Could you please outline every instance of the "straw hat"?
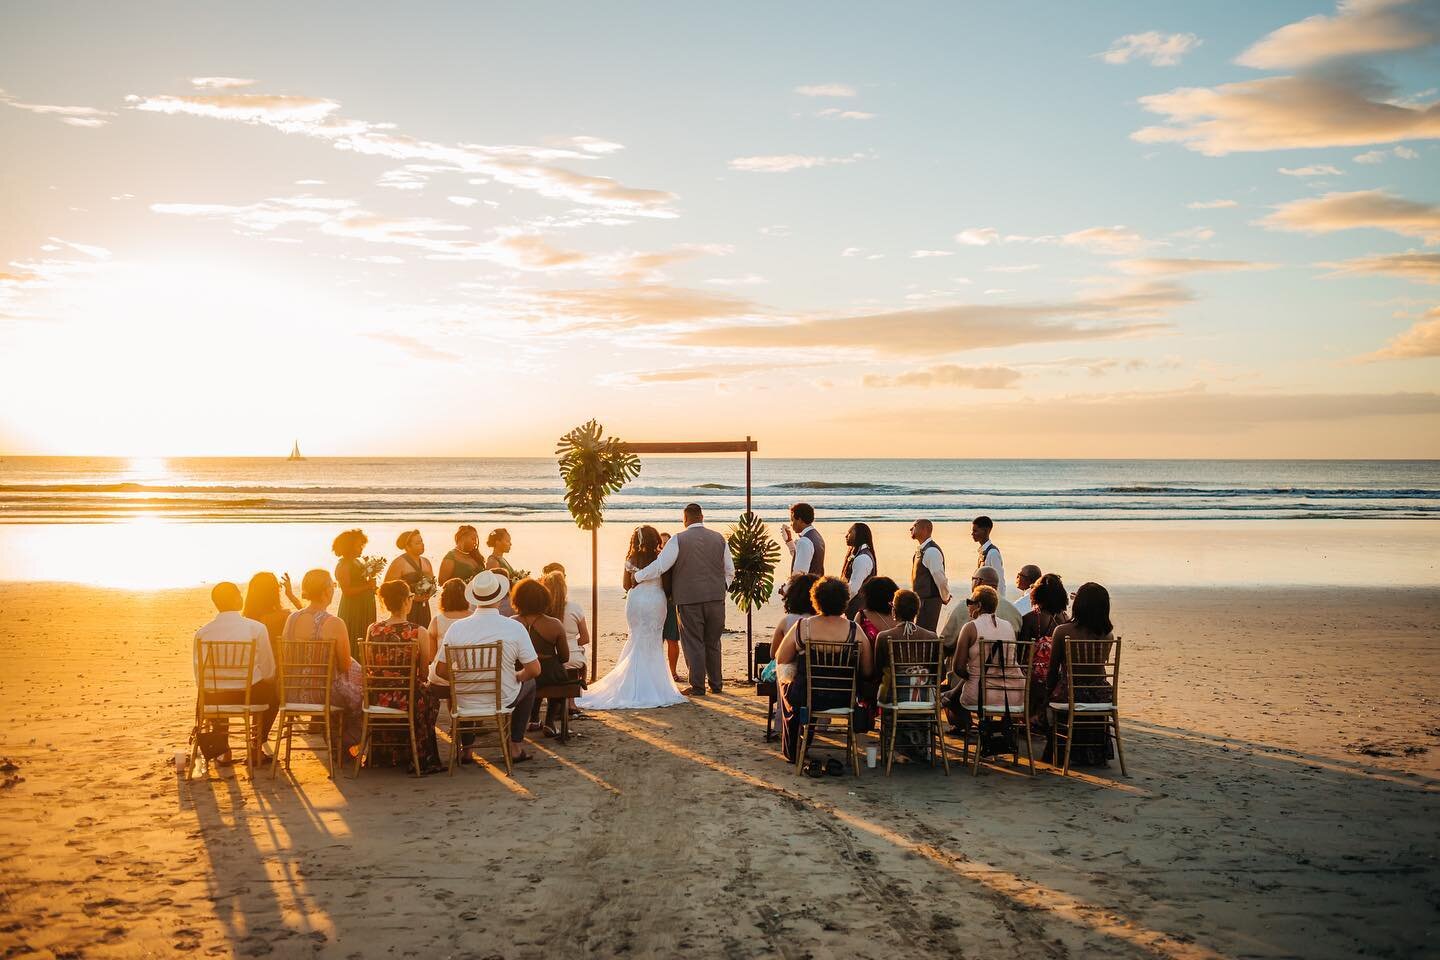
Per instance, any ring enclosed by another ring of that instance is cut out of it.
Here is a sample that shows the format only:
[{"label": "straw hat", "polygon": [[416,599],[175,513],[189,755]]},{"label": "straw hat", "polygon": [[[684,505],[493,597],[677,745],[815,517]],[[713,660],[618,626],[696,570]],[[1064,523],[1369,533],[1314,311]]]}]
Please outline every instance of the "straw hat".
[{"label": "straw hat", "polygon": [[467,585],[466,596],[476,606],[496,606],[507,596],[510,588],[508,579],[495,571],[485,570],[476,574]]}]

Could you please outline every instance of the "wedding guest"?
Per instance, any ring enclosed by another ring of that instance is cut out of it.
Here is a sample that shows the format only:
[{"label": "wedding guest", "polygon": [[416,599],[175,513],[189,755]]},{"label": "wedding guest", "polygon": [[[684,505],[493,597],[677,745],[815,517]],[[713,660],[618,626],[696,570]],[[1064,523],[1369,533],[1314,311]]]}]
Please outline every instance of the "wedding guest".
[{"label": "wedding guest", "polygon": [[511,536],[505,528],[495,528],[488,536],[486,542],[491,552],[485,563],[486,569],[498,570],[509,580],[513,580],[516,572],[514,568],[505,556],[513,547]]},{"label": "wedding guest", "polygon": [[[981,567],[975,571],[971,578],[970,586],[972,591],[977,587],[988,586],[997,591],[997,616],[1009,623],[1017,636],[1023,619],[1012,603],[999,596],[999,586],[998,573],[993,568]],[[957,605],[947,617],[945,624],[939,633],[947,651],[952,649],[963,626],[973,618],[973,608],[963,603]]]},{"label": "wedding guest", "polygon": [[1015,585],[1019,592],[1019,595],[1013,604],[1022,617],[1032,609],[1032,599],[1030,595],[1031,588],[1040,578],[1042,573],[1039,567],[1033,564],[1027,564],[1022,566],[1017,574]]},{"label": "wedding guest", "polygon": [[818,531],[814,527],[814,507],[807,503],[801,502],[790,506],[790,524],[781,526],[784,543],[792,556],[791,575],[807,573],[820,577],[824,577],[825,544]]},{"label": "wedding guest", "polygon": [[333,734],[342,756],[352,756],[359,743],[362,727],[362,680],[360,663],[352,657],[344,621],[328,612],[336,591],[331,575],[323,569],[313,569],[304,574],[301,583],[301,595],[307,603],[302,609],[289,615],[282,631],[283,640],[307,639],[313,641],[324,641],[331,646],[334,669],[330,697],[331,705],[341,708]]},{"label": "wedding guest", "polygon": [[950,668],[963,682],[946,704],[953,725],[963,730],[968,727],[971,715],[966,711],[978,707],[982,648],[989,671],[986,676],[986,707],[1020,706],[1025,702],[1024,667],[1017,662],[1014,629],[1008,621],[996,615],[999,597],[995,587],[980,584],[966,602],[973,619],[960,630]]},{"label": "wedding guest", "polygon": [[332,551],[340,559],[333,573],[341,594],[338,614],[345,623],[348,637],[351,642],[352,656],[358,656],[358,641],[364,638],[377,617],[375,594],[376,584],[373,577],[367,577],[360,558],[369,539],[359,528],[340,533],[332,542]]},{"label": "wedding guest", "polygon": [[977,569],[987,566],[994,568],[1001,584],[1006,583],[1002,556],[999,548],[990,540],[994,524],[990,517],[982,515],[973,519],[971,532],[972,540],[979,545],[976,565]]},{"label": "wedding guest", "polygon": [[477,529],[470,525],[460,525],[454,536],[455,547],[447,553],[442,560],[437,579],[442,584],[453,578],[457,578],[467,583],[476,573],[485,568],[485,561],[479,551],[479,538]]},{"label": "wedding guest", "polygon": [[[542,566],[542,574],[546,574],[559,571],[562,575],[567,574],[564,565],[558,562],[552,562]],[[668,537],[668,534],[663,534],[662,537]]]},{"label": "wedding guest", "polygon": [[912,563],[912,590],[921,600],[921,611],[916,622],[920,627],[932,631],[936,629],[942,607],[950,602],[950,592],[943,551],[932,539],[933,525],[930,520],[922,518],[914,522],[910,529],[910,537],[919,544]]},{"label": "wedding guest", "polygon": [[[671,590],[663,577],[662,584],[665,588],[667,606],[666,617],[662,630],[662,638],[666,645],[667,662],[674,681],[678,684],[685,682],[678,673],[678,661],[680,652],[678,610]],[[671,534],[663,531],[660,535],[660,546],[662,551],[671,538]]]},{"label": "wedding guest", "polygon": [[427,661],[430,665],[427,681],[442,699],[448,698],[448,681],[437,674],[436,663],[442,640],[449,628],[456,622],[469,616],[472,612],[465,591],[466,582],[458,577],[451,577],[441,589],[439,613],[433,617],[427,628]]},{"label": "wedding guest", "polygon": [[[409,586],[402,580],[391,580],[379,587],[380,598],[389,616],[369,628],[366,639],[373,643],[408,643],[414,646],[414,696],[408,702],[405,692],[380,692],[376,705],[410,712],[418,755],[415,759],[420,774],[424,775],[445,769],[440,762],[435,727],[438,716],[438,701],[427,682],[429,662],[427,658],[428,638],[423,630],[408,619],[412,598]],[[367,765],[409,766],[411,761],[409,740],[394,742],[372,743]],[[385,651],[381,657],[392,656],[393,651]],[[380,666],[389,665],[381,659]]]},{"label": "wedding guest", "polygon": [[[566,666],[570,653],[563,622],[547,613],[551,600],[549,593],[538,580],[527,578],[516,584],[511,592],[511,602],[516,611],[515,619],[526,628],[531,644],[538,656],[541,668],[537,681],[537,687],[569,684],[572,680]],[[534,705],[530,730],[543,732],[548,738],[558,735],[555,725],[562,709],[568,709],[568,702],[558,702],[552,698],[547,704],[543,726],[538,723],[539,702]]]},{"label": "wedding guest", "polygon": [[422,628],[428,627],[431,621],[430,597],[434,594],[436,583],[432,566],[429,560],[423,556],[425,545],[421,532],[417,529],[403,532],[397,537],[396,544],[403,552],[392,561],[384,576],[384,581],[403,580],[411,589],[413,601],[409,617],[409,621]]},{"label": "wedding guest", "polygon": [[[440,675],[448,680],[450,674],[443,653],[447,644],[465,645],[501,642],[501,705],[512,709],[509,751],[513,763],[528,761],[532,755],[524,749],[527,721],[533,710],[537,686],[535,682],[541,671],[538,655],[531,642],[529,633],[520,622],[500,615],[498,605],[510,593],[508,580],[497,572],[486,570],[476,574],[466,587],[467,598],[474,611],[471,616],[452,625],[441,641],[437,662]],[[478,703],[468,704],[462,699],[458,706],[493,707],[493,699],[481,698]]]},{"label": "wedding guest", "polygon": [[[553,563],[548,565],[539,581],[546,589],[550,597],[550,604],[546,611],[548,615],[560,621],[564,628],[569,657],[564,664],[571,677],[577,677],[583,682],[586,675],[588,646],[590,642],[588,623],[581,605],[568,598],[568,587],[563,566]],[[569,707],[572,718],[581,715],[575,705],[572,697]]]},{"label": "wedding guest", "polygon": [[851,596],[849,612],[852,617],[864,607],[861,589],[878,571],[870,525],[862,522],[851,525],[845,536],[847,550],[842,569],[842,576],[847,582]]},{"label": "wedding guest", "polygon": [[1053,635],[1056,628],[1067,621],[1066,609],[1069,601],[1066,589],[1060,577],[1054,573],[1042,575],[1030,589],[1030,596],[1035,606],[1023,616],[1018,639],[1023,643],[1032,643],[1030,684],[1031,716],[1037,726],[1045,727],[1045,714],[1049,685],[1049,671],[1053,653]]},{"label": "wedding guest", "polygon": [[[798,574],[790,577],[783,595],[783,614],[773,633],[771,641],[772,660],[786,635],[794,624],[816,612],[811,596],[811,590],[818,578],[809,574]],[[795,667],[793,663],[782,665],[777,662],[777,680],[787,682],[794,679]]]},{"label": "wedding guest", "polygon": [[[892,608],[896,626],[881,633],[877,639],[874,666],[875,675],[880,678],[877,699],[892,703],[900,699],[919,699],[914,693],[907,694],[903,687],[904,679],[897,680],[890,659],[889,643],[910,640],[936,640],[936,633],[917,625],[915,621],[921,609],[921,600],[913,591],[901,590],[894,595]],[[932,743],[928,729],[915,724],[902,724],[896,732],[896,749],[916,759],[922,759]]]},{"label": "wedding guest", "polygon": [[[246,642],[254,644],[255,650],[252,672],[248,686],[250,703],[267,705],[252,733],[253,741],[247,745],[252,760],[258,763],[265,759],[262,749],[278,711],[278,698],[275,684],[276,662],[265,624],[242,616],[244,599],[238,586],[230,582],[222,582],[213,587],[211,597],[218,615],[195,632],[193,654],[197,688],[202,682],[203,659],[202,642]],[[248,685],[237,679],[219,677],[215,681],[218,690],[207,697],[208,704],[244,704]],[[228,718],[222,717],[209,721],[216,732],[228,733]],[[220,766],[232,765],[234,761],[228,750],[215,761]]]},{"label": "wedding guest", "polygon": [[279,662],[279,646],[290,612],[281,602],[281,583],[273,573],[263,571],[254,575],[247,585],[242,616],[260,622],[266,626],[272,653]]},{"label": "wedding guest", "polygon": [[[873,577],[861,590],[862,608],[853,618],[861,632],[857,639],[868,651],[872,663],[877,649],[876,639],[881,633],[894,627],[896,622],[892,614],[893,599],[899,586],[889,577]],[[857,713],[863,713],[865,720],[857,724],[857,731],[866,732],[873,728],[873,723],[878,717],[879,672],[863,672],[857,678]]]},{"label": "wedding guest", "polygon": [[[812,641],[849,643],[857,647],[857,667],[860,675],[869,675],[873,669],[869,644],[857,642],[858,626],[844,615],[849,599],[848,583],[837,577],[820,577],[811,588],[811,599],[817,615],[799,620],[787,633],[776,654],[777,668],[787,664],[797,665],[794,679],[780,684],[778,701],[781,705],[780,737],[782,754],[791,762],[795,761],[801,729],[800,713],[806,706],[805,666],[808,644]],[[843,694],[817,692],[816,701],[810,706],[816,710],[850,706]]]},{"label": "wedding guest", "polygon": [[[1099,665],[1091,663],[1070,666],[1066,661],[1066,640],[1087,645],[1086,660],[1098,660],[1107,657],[1115,641],[1110,614],[1111,601],[1107,590],[1097,583],[1087,582],[1076,591],[1072,605],[1070,621],[1055,627],[1049,673],[1048,703],[1068,704],[1066,675],[1073,670],[1076,703],[1109,703],[1115,693]],[[1076,725],[1071,752],[1071,765],[1105,765],[1112,753],[1107,731],[1098,724]],[[1064,726],[1065,710],[1055,710],[1052,727]],[[1058,758],[1053,737],[1045,759]]]}]

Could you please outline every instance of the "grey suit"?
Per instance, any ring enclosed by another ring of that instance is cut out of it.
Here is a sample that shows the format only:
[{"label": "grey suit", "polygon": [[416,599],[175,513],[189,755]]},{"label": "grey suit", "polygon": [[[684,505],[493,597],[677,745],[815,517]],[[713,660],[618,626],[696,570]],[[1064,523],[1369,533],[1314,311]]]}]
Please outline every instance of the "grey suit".
[{"label": "grey suit", "polygon": [[652,579],[667,570],[672,571],[672,596],[677,608],[681,644],[693,690],[704,691],[708,679],[710,690],[718,693],[723,687],[722,651],[721,641],[724,629],[726,590],[734,568],[724,536],[694,523],[675,535],[657,560],[638,575],[636,579]]}]

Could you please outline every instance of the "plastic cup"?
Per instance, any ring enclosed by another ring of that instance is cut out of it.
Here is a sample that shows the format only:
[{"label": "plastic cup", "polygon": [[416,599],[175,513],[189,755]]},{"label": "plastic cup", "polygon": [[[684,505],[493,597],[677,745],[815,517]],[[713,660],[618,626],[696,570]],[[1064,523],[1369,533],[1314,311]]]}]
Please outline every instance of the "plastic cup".
[{"label": "plastic cup", "polygon": [[866,749],[866,763],[867,767],[872,769],[876,767],[878,752],[877,747],[869,745]]}]

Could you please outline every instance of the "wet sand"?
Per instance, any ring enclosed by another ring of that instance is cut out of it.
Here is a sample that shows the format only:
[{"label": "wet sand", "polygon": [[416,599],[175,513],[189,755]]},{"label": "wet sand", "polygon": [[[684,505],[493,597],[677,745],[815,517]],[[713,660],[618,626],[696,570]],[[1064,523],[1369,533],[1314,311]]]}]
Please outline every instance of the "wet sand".
[{"label": "wet sand", "polygon": [[[1061,957],[1421,957],[1440,934],[1440,686],[1436,671],[1440,590],[1273,589],[1116,589],[1114,618],[1125,641],[1126,778],[1114,766],[1066,778],[1044,766],[1034,779],[997,764],[978,776],[902,764],[889,779],[872,770],[857,778],[801,778],[762,741],[763,707],[743,685],[744,634],[728,636],[726,694],[664,711],[591,715],[567,746],[544,740],[511,780],[493,765],[420,780],[386,769],[332,781],[308,753],[275,780],[243,772],[180,784],[171,757],[185,742],[193,706],[188,637],[210,614],[205,589],[132,593],[34,582],[0,585],[0,752],[17,766],[0,776],[0,957],[283,956],[549,957],[578,955],[892,958],[898,955]],[[620,595],[605,592],[603,667],[619,652]]]}]

